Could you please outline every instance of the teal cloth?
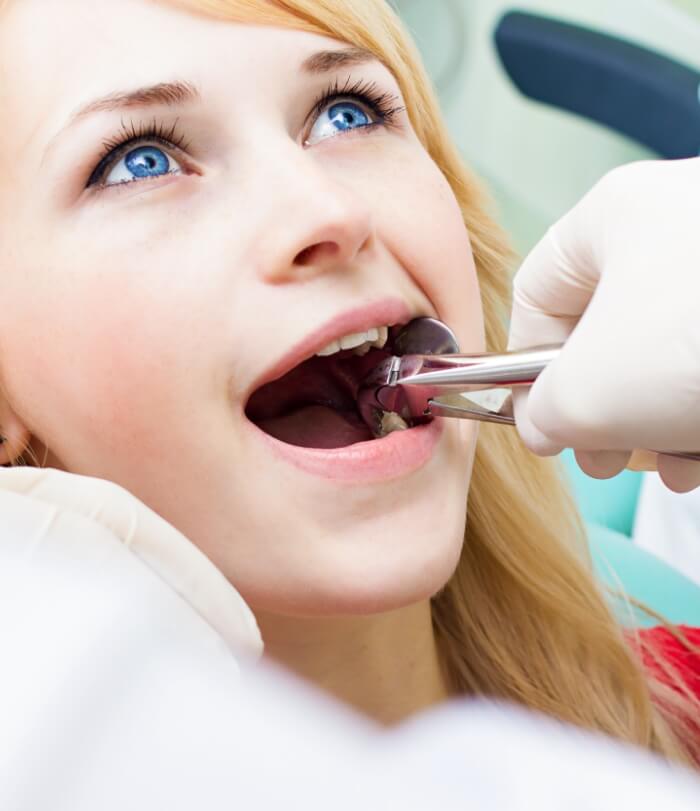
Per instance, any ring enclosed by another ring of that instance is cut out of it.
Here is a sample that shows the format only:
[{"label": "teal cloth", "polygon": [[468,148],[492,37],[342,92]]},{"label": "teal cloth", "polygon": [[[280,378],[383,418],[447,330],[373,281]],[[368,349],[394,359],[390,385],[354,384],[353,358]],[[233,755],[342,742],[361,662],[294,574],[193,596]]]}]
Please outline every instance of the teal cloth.
[{"label": "teal cloth", "polygon": [[625,470],[611,479],[599,480],[588,476],[581,471],[576,462],[573,451],[567,449],[561,453],[559,457],[563,463],[584,519],[588,522],[605,526],[627,536],[631,536],[638,497],[643,473]]},{"label": "teal cloth", "polygon": [[[700,627],[700,587],[660,559],[632,543],[628,537],[607,527],[592,523],[587,523],[589,545],[596,573],[604,584],[618,590],[622,590],[662,615],[671,622]],[[636,624],[646,627],[659,624],[657,620],[615,598],[610,599],[620,622],[626,625]]]},{"label": "teal cloth", "polygon": [[[589,544],[595,569],[602,583],[614,589],[621,590],[640,601],[672,622],[700,627],[700,587],[662,560],[632,543],[630,538],[643,474],[631,471],[623,471],[612,479],[596,480],[583,473],[577,465],[572,450],[565,450],[560,457],[587,527]],[[655,625],[659,622],[619,599],[610,597],[616,614],[622,623],[646,626]]]}]

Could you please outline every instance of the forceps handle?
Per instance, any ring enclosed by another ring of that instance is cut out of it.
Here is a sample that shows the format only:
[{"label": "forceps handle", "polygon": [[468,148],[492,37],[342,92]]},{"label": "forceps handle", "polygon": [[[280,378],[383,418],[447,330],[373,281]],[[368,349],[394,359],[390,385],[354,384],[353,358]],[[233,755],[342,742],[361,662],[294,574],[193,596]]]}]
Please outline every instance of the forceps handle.
[{"label": "forceps handle", "polygon": [[499,353],[423,355],[404,356],[400,359],[401,373],[390,384],[398,383],[403,386],[430,386],[445,390],[464,391],[518,385],[530,385],[551,361],[556,358],[563,344],[558,343]]},{"label": "forceps handle", "polygon": [[[443,368],[430,372],[422,372],[415,376],[415,381],[406,380],[401,383],[434,385],[449,391],[472,387],[476,391],[488,388],[509,388],[514,385],[530,385],[551,360],[557,356],[563,344],[550,344],[523,350],[490,355],[474,356],[440,355],[442,361],[452,359],[452,368]],[[463,405],[441,402],[435,399],[428,399],[428,412],[430,416],[463,418],[502,424],[515,425],[511,397],[510,393],[497,411],[487,408],[462,396]],[[652,452],[700,462],[700,451],[684,452],[656,450]],[[472,366],[462,366],[466,358],[475,360]]]}]

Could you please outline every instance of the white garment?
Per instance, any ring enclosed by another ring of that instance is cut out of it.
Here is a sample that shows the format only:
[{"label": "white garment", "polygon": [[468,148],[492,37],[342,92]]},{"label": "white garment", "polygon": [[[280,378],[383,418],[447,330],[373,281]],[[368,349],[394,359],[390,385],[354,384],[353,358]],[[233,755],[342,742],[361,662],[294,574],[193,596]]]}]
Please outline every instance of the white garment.
[{"label": "white garment", "polygon": [[676,493],[667,489],[657,473],[644,473],[632,533],[633,542],[662,559],[700,586],[700,488],[684,493]]},{"label": "white garment", "polygon": [[[246,606],[213,566],[173,528],[164,527],[134,497],[109,482],[27,471],[4,476],[0,473],[0,807],[4,811],[182,811],[255,810],[461,809],[614,811],[624,807],[641,811],[695,811],[700,805],[700,781],[683,771],[667,767],[650,755],[518,710],[467,701],[454,701],[388,733],[257,657],[259,638]],[[170,537],[165,563],[150,556],[159,545],[143,534],[150,521],[160,540]],[[75,485],[69,494],[51,488],[63,484]],[[48,496],[61,497],[61,508],[51,507]],[[187,564],[177,576],[174,560]]]}]

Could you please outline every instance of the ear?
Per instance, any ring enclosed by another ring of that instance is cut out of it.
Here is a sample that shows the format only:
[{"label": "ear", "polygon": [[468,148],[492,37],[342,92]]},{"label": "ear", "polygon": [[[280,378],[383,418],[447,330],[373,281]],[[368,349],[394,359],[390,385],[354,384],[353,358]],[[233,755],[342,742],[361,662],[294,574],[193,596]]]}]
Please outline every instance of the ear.
[{"label": "ear", "polygon": [[[0,446],[0,465],[8,465],[14,462],[32,446],[32,434],[0,394],[0,436],[3,440]],[[34,452],[28,454],[27,464],[31,464]]]}]

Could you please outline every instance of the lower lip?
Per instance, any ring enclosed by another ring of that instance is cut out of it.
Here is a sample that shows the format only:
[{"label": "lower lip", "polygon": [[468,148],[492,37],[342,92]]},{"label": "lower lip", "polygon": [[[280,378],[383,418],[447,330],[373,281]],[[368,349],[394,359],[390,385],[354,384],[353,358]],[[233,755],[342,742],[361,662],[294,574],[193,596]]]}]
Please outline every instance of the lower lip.
[{"label": "lower lip", "polygon": [[282,442],[265,433],[251,422],[246,420],[272,451],[274,455],[304,472],[326,479],[359,484],[371,484],[405,476],[419,469],[430,460],[443,432],[443,420],[435,419],[430,423],[409,429],[396,431],[383,438],[356,443],[346,447],[331,449],[316,449],[299,447]]}]

